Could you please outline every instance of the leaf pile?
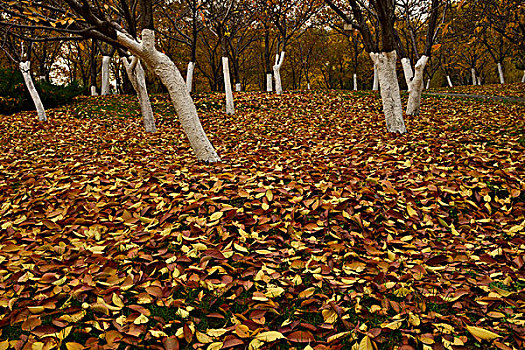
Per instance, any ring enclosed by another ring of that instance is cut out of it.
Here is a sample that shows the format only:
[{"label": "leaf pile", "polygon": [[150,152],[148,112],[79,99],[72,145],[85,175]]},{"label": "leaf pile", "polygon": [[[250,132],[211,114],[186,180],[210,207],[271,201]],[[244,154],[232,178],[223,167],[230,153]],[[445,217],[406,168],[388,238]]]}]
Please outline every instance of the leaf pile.
[{"label": "leaf pile", "polygon": [[525,98],[525,83],[513,83],[511,84],[490,84],[478,86],[471,85],[457,86],[451,88],[449,87],[439,88],[429,90],[436,92],[456,93],[469,94],[489,96],[508,97],[514,97]]},{"label": "leaf pile", "polygon": [[401,137],[385,134],[379,97],[373,93],[290,93],[279,97],[258,93],[237,94],[237,116],[226,116],[221,110],[223,96],[216,94],[196,97],[203,123],[224,162],[212,165],[196,163],[165,95],[152,97],[160,131],[153,136],[143,132],[135,98],[123,96],[79,99],[74,106],[49,111],[50,122],[41,125],[32,112],[0,117],[0,327],[0,349],[102,348],[205,349],[251,348],[342,349],[522,349],[525,345],[525,198],[524,105],[425,98],[422,116],[406,120],[410,133]]}]

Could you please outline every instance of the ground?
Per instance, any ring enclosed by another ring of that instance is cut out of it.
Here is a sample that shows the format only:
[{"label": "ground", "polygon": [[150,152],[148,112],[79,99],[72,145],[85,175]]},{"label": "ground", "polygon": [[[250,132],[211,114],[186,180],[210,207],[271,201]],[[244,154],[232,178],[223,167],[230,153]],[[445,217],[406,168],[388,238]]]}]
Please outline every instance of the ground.
[{"label": "ground", "polygon": [[[279,349],[523,349],[525,345],[525,273],[524,269],[525,185],[525,104],[431,96],[424,97],[421,116],[407,118],[408,135],[386,134],[379,97],[375,92],[293,92],[278,96],[262,93],[236,93],[237,115],[224,114],[222,94],[196,96],[196,102],[203,125],[224,161],[218,164],[197,163],[166,96],[152,96],[159,132],[151,136],[143,132],[136,98],[129,96],[81,98],[71,105],[48,111],[49,122],[39,123],[34,112],[0,117],[0,349],[84,348]],[[525,90],[524,84],[509,85],[509,90]]]}]

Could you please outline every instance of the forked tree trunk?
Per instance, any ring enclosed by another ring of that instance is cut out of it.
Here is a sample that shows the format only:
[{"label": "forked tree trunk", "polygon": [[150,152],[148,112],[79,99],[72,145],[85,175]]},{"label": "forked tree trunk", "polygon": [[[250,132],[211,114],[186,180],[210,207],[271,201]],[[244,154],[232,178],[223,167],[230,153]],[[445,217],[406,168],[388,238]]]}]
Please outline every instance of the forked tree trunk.
[{"label": "forked tree trunk", "polygon": [[281,55],[276,55],[276,60],[275,64],[273,68],[274,73],[275,85],[275,90],[278,95],[282,94],[282,84],[280,72],[284,59],[285,55],[285,51],[281,51]]},{"label": "forked tree trunk", "polygon": [[397,56],[395,51],[369,54],[377,68],[377,72],[383,105],[383,111],[385,116],[387,127],[387,131],[402,134],[407,132],[403,117],[402,105],[398,81],[396,71],[396,62]]},{"label": "forked tree trunk", "polygon": [[195,62],[189,62],[187,69],[186,82],[187,88],[190,93],[192,92],[193,86],[193,79],[195,64]]},{"label": "forked tree trunk", "polygon": [[138,42],[134,39],[121,32],[117,32],[117,41],[140,58],[156,75],[167,89],[184,131],[198,160],[209,162],[217,162],[221,160],[206,135],[198,117],[196,108],[182,76],[173,62],[169,57],[159,51],[155,47],[155,32],[149,28],[142,31],[142,43]]},{"label": "forked tree trunk", "polygon": [[110,78],[109,72],[110,68],[109,66],[110,64],[111,57],[107,56],[103,56],[102,61],[102,70],[101,68],[102,73],[101,92],[101,96],[107,95],[109,94]]},{"label": "forked tree trunk", "polygon": [[354,91],[357,91],[358,89],[357,76],[358,75],[354,73],[353,76],[353,87]]},{"label": "forked tree trunk", "polygon": [[232,116],[235,112],[233,96],[230,75],[228,58],[226,57],[222,57],[223,71],[224,82],[226,98],[226,113]]},{"label": "forked tree trunk", "polygon": [[453,85],[452,81],[449,75],[446,76],[446,77],[449,87],[451,87],[452,89]]},{"label": "forked tree trunk", "polygon": [[373,85],[372,90],[376,91],[380,88],[379,87],[378,70],[377,65],[378,64],[374,64],[374,68]]},{"label": "forked tree trunk", "polygon": [[19,66],[24,79],[25,84],[28,90],[33,101],[38,114],[38,121],[47,121],[47,118],[45,110],[40,97],[34,85],[31,74],[30,70],[31,62],[26,60],[25,62],[20,62]]},{"label": "forked tree trunk", "polygon": [[424,70],[429,58],[428,56],[423,55],[417,62],[414,70],[414,74],[410,81],[408,85],[409,96],[406,111],[407,115],[419,115],[421,102],[421,97],[424,85],[423,76],[424,78]]},{"label": "forked tree trunk", "polygon": [[472,85],[477,85],[477,78],[476,71],[474,67],[472,67],[471,70],[472,81]]},{"label": "forked tree trunk", "polygon": [[133,56],[129,62],[126,57],[122,57],[122,61],[131,83],[136,91],[138,98],[144,125],[146,132],[151,133],[156,133],[156,128],[155,121],[146,85],[145,73],[139,59],[137,57]]},{"label": "forked tree trunk", "polygon": [[273,77],[271,73],[267,73],[266,76],[266,80],[267,92],[272,92],[273,90],[273,86],[272,81]]},{"label": "forked tree trunk", "polygon": [[505,84],[505,80],[503,66],[501,62],[500,61],[497,65],[498,67],[499,79],[501,84]]}]

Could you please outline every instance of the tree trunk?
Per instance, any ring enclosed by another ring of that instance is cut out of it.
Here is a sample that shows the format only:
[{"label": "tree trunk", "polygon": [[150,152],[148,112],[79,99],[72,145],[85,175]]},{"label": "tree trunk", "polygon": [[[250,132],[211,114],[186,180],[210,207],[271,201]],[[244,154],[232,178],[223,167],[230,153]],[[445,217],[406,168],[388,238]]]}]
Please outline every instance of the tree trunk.
[{"label": "tree trunk", "polygon": [[472,67],[471,70],[472,81],[472,85],[477,85],[476,71],[474,67]]},{"label": "tree trunk", "polygon": [[224,82],[226,98],[226,113],[232,116],[235,112],[233,96],[230,75],[228,58],[226,57],[222,57],[223,69]]},{"label": "tree trunk", "polygon": [[242,87],[241,83],[236,83],[235,88],[236,86],[236,92],[240,92],[242,91]]},{"label": "tree trunk", "polygon": [[195,62],[189,62],[187,69],[186,82],[187,88],[189,93],[190,92],[191,94],[193,87],[193,77],[195,65]]},{"label": "tree trunk", "polygon": [[358,89],[357,76],[358,75],[354,73],[353,76],[353,87],[354,91],[357,91]]},{"label": "tree trunk", "polygon": [[198,117],[196,108],[182,76],[173,62],[169,57],[155,49],[155,32],[149,28],[142,31],[142,43],[137,42],[136,40],[120,32],[117,32],[117,41],[136,55],[154,71],[168,91],[176,112],[180,119],[184,131],[198,160],[209,162],[217,162],[221,160],[206,135]]},{"label": "tree trunk", "polygon": [[267,79],[266,80],[267,92],[272,92],[273,90],[272,81],[273,77],[271,73],[267,73],[266,76]]},{"label": "tree trunk", "polygon": [[477,83],[480,87],[482,84],[482,82],[481,77],[478,76],[477,79]]},{"label": "tree trunk", "polygon": [[524,72],[521,82],[524,83],[525,83],[525,69]]},{"label": "tree trunk", "polygon": [[446,76],[449,87],[451,87],[452,89],[453,85],[453,84],[449,75]]},{"label": "tree trunk", "polygon": [[407,132],[403,118],[402,104],[396,71],[396,62],[397,56],[395,51],[390,52],[370,53],[370,56],[374,62],[374,65],[377,66],[377,72],[383,105],[383,113],[384,111],[387,127],[387,131],[402,134]]},{"label": "tree trunk", "polygon": [[426,88],[427,90],[431,88],[430,87],[431,80],[430,78],[428,79],[427,80]]},{"label": "tree trunk", "polygon": [[376,91],[379,90],[379,82],[377,69],[377,64],[374,63],[374,68],[373,85],[372,90]]},{"label": "tree trunk", "polygon": [[[423,55],[416,64],[415,69],[414,75],[408,85],[409,97],[406,111],[407,115],[419,115],[421,102],[421,97],[424,85],[423,77],[424,75],[424,70],[429,58],[428,56]],[[412,71],[411,67],[409,71]]]},{"label": "tree trunk", "polygon": [[39,95],[34,85],[32,78],[30,69],[31,63],[30,61],[20,62],[20,69],[24,79],[24,81],[32,99],[36,108],[38,115],[38,121],[46,121],[47,119],[46,113],[43,105]]},{"label": "tree trunk", "polygon": [[109,68],[111,57],[107,56],[103,56],[102,61],[102,75],[101,90],[101,94],[102,96],[107,95],[109,94],[110,86],[110,73],[109,75],[110,66]]},{"label": "tree trunk", "polygon": [[406,83],[408,88],[408,89],[409,94],[411,90],[411,82],[414,76],[414,73],[412,69],[410,59],[408,58],[402,58],[401,61],[404,73]]},{"label": "tree trunk", "polygon": [[275,90],[278,95],[282,94],[282,84],[280,72],[284,59],[285,55],[285,51],[281,51],[281,52],[280,56],[276,54],[276,62],[273,68],[274,73],[275,85]]},{"label": "tree trunk", "polygon": [[505,84],[505,79],[504,75],[503,66],[501,62],[500,62],[496,65],[498,66],[498,70],[500,82],[501,84]]},{"label": "tree trunk", "polygon": [[96,88],[97,87],[92,85],[91,88],[91,96],[97,96],[98,94]]},{"label": "tree trunk", "polygon": [[138,97],[144,124],[146,132],[151,133],[156,133],[156,128],[155,121],[146,85],[145,73],[139,60],[134,55],[129,62],[126,57],[121,58],[128,76],[136,92]]}]

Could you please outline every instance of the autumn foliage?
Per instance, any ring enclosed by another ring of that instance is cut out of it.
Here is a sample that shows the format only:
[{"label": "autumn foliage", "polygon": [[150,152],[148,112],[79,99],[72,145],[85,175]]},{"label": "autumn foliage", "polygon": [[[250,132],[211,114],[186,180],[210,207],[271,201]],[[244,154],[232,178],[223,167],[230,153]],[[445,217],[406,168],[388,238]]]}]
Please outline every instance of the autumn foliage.
[{"label": "autumn foliage", "polygon": [[33,112],[0,117],[0,349],[91,349],[143,348],[166,349],[314,349],[523,349],[525,345],[525,282],[524,257],[525,199],[524,104],[426,97],[421,117],[407,120],[409,134],[396,137],[386,134],[378,95],[374,93],[322,92],[293,92],[278,97],[260,93],[237,94],[238,116],[224,114],[221,94],[198,96],[196,101],[204,126],[225,162],[211,165],[196,162],[165,95],[151,97],[160,132],[150,136],[142,131],[138,106],[132,96],[81,98],[73,105],[48,111],[49,123],[39,123]]}]

